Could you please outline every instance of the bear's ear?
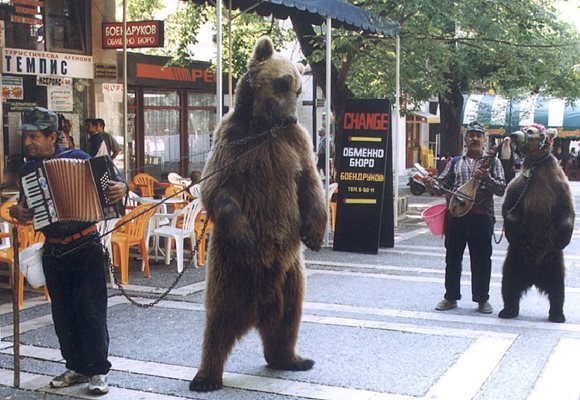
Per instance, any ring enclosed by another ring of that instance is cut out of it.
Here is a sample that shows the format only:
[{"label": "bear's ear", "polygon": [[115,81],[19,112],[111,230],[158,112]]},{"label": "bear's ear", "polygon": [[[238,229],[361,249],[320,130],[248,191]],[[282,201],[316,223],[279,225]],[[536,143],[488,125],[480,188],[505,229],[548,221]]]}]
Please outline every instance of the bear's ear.
[{"label": "bear's ear", "polygon": [[254,48],[254,52],[252,58],[254,62],[260,62],[265,60],[271,57],[274,53],[274,49],[272,41],[267,37],[261,37],[257,42]]}]

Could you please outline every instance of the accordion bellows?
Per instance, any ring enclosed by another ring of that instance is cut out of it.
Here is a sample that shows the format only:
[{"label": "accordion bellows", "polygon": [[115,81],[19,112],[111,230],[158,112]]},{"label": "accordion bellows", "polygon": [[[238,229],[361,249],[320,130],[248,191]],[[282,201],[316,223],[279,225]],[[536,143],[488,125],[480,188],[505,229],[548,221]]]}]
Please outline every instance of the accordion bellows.
[{"label": "accordion bellows", "polygon": [[119,217],[123,215],[124,207],[121,202],[117,205],[110,205],[105,194],[109,181],[114,175],[114,166],[109,156],[104,156],[86,160],[63,158],[52,159],[43,161],[38,168],[22,177],[21,182],[29,207],[34,209],[33,226],[37,230],[57,222],[66,221],[93,222]]}]

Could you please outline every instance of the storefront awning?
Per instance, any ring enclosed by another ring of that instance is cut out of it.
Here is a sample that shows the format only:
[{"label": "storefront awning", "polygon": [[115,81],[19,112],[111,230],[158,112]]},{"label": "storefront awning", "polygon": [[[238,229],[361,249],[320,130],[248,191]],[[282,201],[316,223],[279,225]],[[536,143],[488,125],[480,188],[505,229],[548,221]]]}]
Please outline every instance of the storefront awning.
[{"label": "storefront awning", "polygon": [[[386,18],[372,14],[343,0],[234,0],[229,3],[233,8],[245,11],[250,10],[264,16],[272,15],[278,19],[286,19],[293,13],[313,25],[320,25],[326,22],[326,18],[331,18],[333,27],[340,27],[350,30],[362,30],[367,32],[383,34],[387,36],[397,36],[400,31],[400,25]],[[213,0],[188,0],[198,4],[208,3],[215,4]]]},{"label": "storefront awning", "polygon": [[560,138],[580,139],[580,100],[571,105],[566,105],[565,100],[561,99],[537,96],[515,100],[498,95],[478,94],[471,95],[464,95],[464,103],[462,115],[462,124],[466,125],[473,121],[477,121],[487,126],[489,134],[496,135],[503,135],[527,125],[534,123],[539,123],[547,127],[558,128]]}]

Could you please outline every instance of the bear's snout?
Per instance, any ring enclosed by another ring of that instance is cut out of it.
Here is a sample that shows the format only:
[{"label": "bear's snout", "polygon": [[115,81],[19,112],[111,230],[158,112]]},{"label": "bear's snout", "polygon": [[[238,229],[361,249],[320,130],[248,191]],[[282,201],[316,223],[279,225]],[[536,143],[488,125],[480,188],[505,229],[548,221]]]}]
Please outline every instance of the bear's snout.
[{"label": "bear's snout", "polygon": [[266,110],[269,117],[271,125],[276,125],[285,126],[292,125],[297,123],[297,117],[295,113],[296,106],[295,105],[297,100],[284,98],[280,99],[275,97],[267,99],[266,104]]}]

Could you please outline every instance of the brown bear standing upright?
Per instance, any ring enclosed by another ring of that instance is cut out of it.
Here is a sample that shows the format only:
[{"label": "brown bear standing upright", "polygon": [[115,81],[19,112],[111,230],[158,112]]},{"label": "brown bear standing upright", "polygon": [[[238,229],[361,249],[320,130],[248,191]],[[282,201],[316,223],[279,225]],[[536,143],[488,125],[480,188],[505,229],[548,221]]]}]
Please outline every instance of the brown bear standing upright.
[{"label": "brown bear standing upright", "polygon": [[235,341],[255,326],[261,335],[265,359],[271,368],[286,370],[309,370],[315,361],[300,357],[295,351],[302,311],[305,283],[301,241],[312,250],[320,250],[327,220],[327,214],[320,178],[316,169],[313,148],[307,133],[297,122],[296,111],[297,97],[301,90],[301,72],[297,65],[274,53],[273,43],[267,38],[261,38],[257,43],[246,74],[238,80],[234,110],[227,115],[217,130],[214,146],[205,168],[201,190],[203,203],[213,223],[206,279],[206,321],[201,364],[189,390],[209,391],[221,388],[224,363]]},{"label": "brown bear standing upright", "polygon": [[522,132],[516,132],[511,135],[513,141],[524,157],[522,171],[508,186],[502,208],[506,238],[509,242],[508,251],[503,267],[502,292],[504,307],[499,314],[499,318],[513,318],[518,316],[521,296],[533,285],[548,296],[550,304],[549,320],[553,322],[566,322],[563,310],[565,291],[565,269],[563,250],[571,240],[575,218],[574,203],[567,179],[557,161],[551,153],[551,145],[556,130],[547,130],[541,125],[535,124],[528,127]]}]

